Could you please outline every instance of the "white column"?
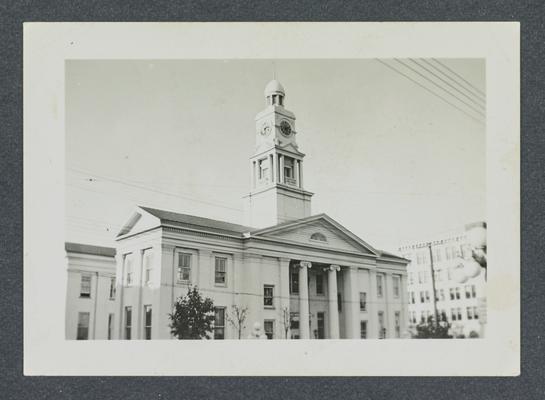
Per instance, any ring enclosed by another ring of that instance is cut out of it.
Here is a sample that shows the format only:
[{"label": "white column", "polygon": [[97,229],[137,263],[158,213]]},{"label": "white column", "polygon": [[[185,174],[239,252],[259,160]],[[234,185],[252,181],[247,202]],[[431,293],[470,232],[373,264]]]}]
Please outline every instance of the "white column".
[{"label": "white column", "polygon": [[385,302],[385,321],[386,333],[385,338],[393,338],[395,335],[394,320],[395,316],[394,312],[394,308],[393,285],[393,277],[391,272],[387,272],[384,276],[384,287],[383,287]]},{"label": "white column", "polygon": [[[278,331],[280,335],[275,337],[281,338],[285,338],[286,331],[284,324],[287,322],[288,326],[287,338],[289,339],[291,337],[289,328],[290,318],[289,320],[290,310],[290,303],[289,280],[289,267],[290,259],[286,258],[279,258],[279,277],[280,311],[280,323],[277,324],[279,328]],[[284,322],[285,313],[286,311],[287,313],[288,320]]]},{"label": "white column", "polygon": [[169,328],[170,321],[168,314],[173,312],[175,276],[176,272],[176,261],[175,246],[169,244],[161,243],[154,247],[154,267],[159,269],[156,283],[157,287],[153,295],[154,299],[152,311],[152,340],[161,339],[171,339],[170,326]]},{"label": "white column", "polygon": [[299,169],[299,160],[295,159],[294,160],[294,176],[296,180],[296,186],[299,187],[300,187],[299,182],[300,184]]},{"label": "white column", "polygon": [[376,271],[373,269],[369,269],[369,291],[367,303],[367,313],[368,317],[367,328],[367,334],[368,338],[373,339],[378,338],[377,331],[378,333],[378,321],[377,306],[377,294],[376,289],[377,285],[376,278]]},{"label": "white column", "polygon": [[299,163],[299,187],[303,188],[303,160],[300,160]]},{"label": "white column", "polygon": [[329,308],[328,312],[329,316],[329,333],[330,339],[339,339],[339,318],[337,298],[338,289],[337,286],[337,273],[340,269],[340,266],[336,265],[332,265],[326,269],[328,273],[328,304]]},{"label": "white column", "polygon": [[357,267],[347,267],[345,271],[346,277],[344,282],[346,311],[345,315],[346,333],[347,338],[352,339],[356,339],[360,338],[359,325],[359,295],[357,277]]},{"label": "white column", "polygon": [[270,163],[271,179],[271,183],[275,184],[275,171],[274,154],[271,154],[270,157]]},{"label": "white column", "polygon": [[308,282],[308,268],[311,268],[312,264],[307,261],[301,261],[299,265],[299,309],[300,307],[299,313],[300,317],[299,319],[300,339],[310,339],[309,312],[309,305]]},{"label": "white column", "polygon": [[137,264],[138,278],[138,292],[137,310],[133,310],[133,315],[137,316],[136,317],[136,321],[132,327],[132,332],[135,339],[142,339],[143,327],[143,303],[142,299],[143,295],[142,290],[143,292],[144,279],[143,262],[143,258],[144,250],[140,249],[138,252],[138,260]]},{"label": "white column", "polygon": [[407,316],[408,318],[408,306],[407,283],[407,278],[405,274],[401,274],[399,279],[400,283],[399,291],[400,297],[399,295],[400,307],[400,330],[401,338],[403,338],[408,329]]},{"label": "white column", "polygon": [[124,268],[124,256],[118,252],[115,257],[116,261],[116,286],[115,309],[116,311],[114,319],[115,326],[113,338],[119,340],[123,339],[123,322],[124,314],[123,316],[124,307],[123,300],[124,288],[123,281],[125,273]]},{"label": "white column", "polygon": [[254,189],[255,189],[256,185],[256,161],[252,161],[251,166],[251,188]]},{"label": "white column", "polygon": [[284,156],[281,154],[279,154],[279,167],[280,165],[279,172],[279,183],[285,183],[284,180]]}]

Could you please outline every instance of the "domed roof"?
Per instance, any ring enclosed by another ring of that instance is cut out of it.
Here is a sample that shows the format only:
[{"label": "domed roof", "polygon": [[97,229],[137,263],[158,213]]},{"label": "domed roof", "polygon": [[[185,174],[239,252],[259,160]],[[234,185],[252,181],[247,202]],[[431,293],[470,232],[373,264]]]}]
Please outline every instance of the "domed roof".
[{"label": "domed roof", "polygon": [[269,96],[273,94],[280,94],[284,96],[285,96],[285,92],[283,86],[275,79],[271,81],[266,85],[264,93],[266,97]]}]

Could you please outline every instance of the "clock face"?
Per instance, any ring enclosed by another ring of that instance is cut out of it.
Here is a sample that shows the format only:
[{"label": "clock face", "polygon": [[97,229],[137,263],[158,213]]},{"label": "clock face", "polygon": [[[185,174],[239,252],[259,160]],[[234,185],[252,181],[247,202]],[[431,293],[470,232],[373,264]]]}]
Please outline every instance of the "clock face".
[{"label": "clock face", "polygon": [[288,136],[291,134],[292,130],[290,123],[286,120],[282,120],[280,124],[280,129],[282,134],[286,136]]},{"label": "clock face", "polygon": [[265,122],[262,126],[261,129],[261,133],[263,136],[267,136],[270,133],[271,129],[269,124]]}]

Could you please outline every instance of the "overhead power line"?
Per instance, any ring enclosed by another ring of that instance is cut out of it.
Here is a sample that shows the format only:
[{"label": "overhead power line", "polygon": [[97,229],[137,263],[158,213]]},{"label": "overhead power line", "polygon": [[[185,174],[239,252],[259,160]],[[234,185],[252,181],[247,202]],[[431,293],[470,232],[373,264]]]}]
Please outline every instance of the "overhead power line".
[{"label": "overhead power line", "polygon": [[484,98],[486,97],[485,93],[472,84],[460,75],[446,65],[440,61],[434,58],[431,59],[439,65],[440,65],[447,70],[457,77],[471,88],[477,93],[483,97]]},{"label": "overhead power line", "polygon": [[428,92],[434,96],[437,97],[443,101],[477,122],[482,124],[483,120],[473,115],[467,111],[452,102],[429,88],[393,66],[392,66],[380,59],[375,59],[380,63],[414,83]]},{"label": "overhead power line", "polygon": [[485,105],[486,101],[485,96],[469,88],[465,85],[461,84],[459,80],[454,78],[453,75],[446,70],[446,71],[438,66],[427,59],[419,59],[423,62],[448,79],[455,84],[461,89],[462,89]]},{"label": "overhead power line", "polygon": [[484,106],[479,98],[475,98],[468,95],[453,85],[449,82],[445,80],[429,69],[414,59],[408,59],[412,62],[429,73],[430,74],[438,79],[456,91],[484,111]]},{"label": "overhead power line", "polygon": [[182,195],[181,194],[164,191],[124,181],[116,178],[99,175],[94,173],[73,168],[66,168],[69,170],[80,174],[87,175],[107,181],[127,186],[156,193],[170,196],[182,199],[200,203],[214,206],[234,210],[239,212],[243,209],[227,206],[223,204],[217,203]]},{"label": "overhead power line", "polygon": [[480,110],[476,108],[467,102],[451,92],[451,91],[440,85],[428,77],[402,61],[398,59],[395,59],[398,63],[404,66],[434,85],[435,86],[447,93],[451,96],[455,98],[460,102],[464,104],[469,108],[482,117],[485,117],[485,114]]}]

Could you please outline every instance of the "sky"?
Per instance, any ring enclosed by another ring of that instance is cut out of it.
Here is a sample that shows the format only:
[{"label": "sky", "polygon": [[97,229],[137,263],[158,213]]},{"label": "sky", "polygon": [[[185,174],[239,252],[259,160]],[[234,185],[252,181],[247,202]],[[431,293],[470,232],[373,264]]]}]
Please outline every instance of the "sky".
[{"label": "sky", "polygon": [[[359,60],[72,60],[66,62],[66,217],[65,221],[67,241],[114,247],[116,234],[132,213],[134,206],[141,205],[243,224],[242,198],[250,189],[249,157],[254,153],[256,135],[254,117],[265,107],[264,88],[274,74],[286,90],[285,107],[295,113],[298,148],[305,154],[304,177],[305,189],[315,193],[312,202],[312,214],[326,213],[374,247],[395,252],[400,244],[443,233],[477,220],[486,220],[485,199],[485,126],[478,114],[478,98],[448,79],[446,75],[462,78],[479,91],[485,93],[485,62],[479,59],[451,59],[439,61],[460,77],[444,69],[441,75],[432,60]],[[435,81],[443,90],[426,80],[425,75]]]}]

